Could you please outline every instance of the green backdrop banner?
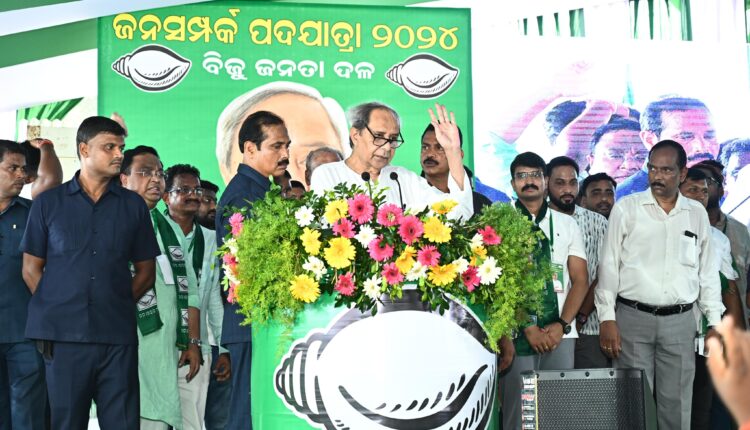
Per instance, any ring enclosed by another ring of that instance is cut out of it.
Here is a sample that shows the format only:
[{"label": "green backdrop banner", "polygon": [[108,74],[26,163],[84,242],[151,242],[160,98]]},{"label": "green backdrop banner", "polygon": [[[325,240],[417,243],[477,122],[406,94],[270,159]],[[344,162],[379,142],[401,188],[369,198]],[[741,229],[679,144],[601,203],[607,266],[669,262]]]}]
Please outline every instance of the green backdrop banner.
[{"label": "green backdrop banner", "polygon": [[124,117],[129,128],[128,148],[141,144],[157,147],[166,166],[177,163],[191,163],[200,168],[203,178],[224,184],[232,177],[241,158],[236,136],[241,120],[256,110],[269,110],[281,116],[287,124],[292,142],[289,171],[295,179],[303,179],[305,154],[318,146],[330,146],[348,152],[348,126],[343,112],[353,106],[366,101],[379,101],[394,107],[401,116],[403,135],[407,143],[397,151],[394,163],[419,172],[420,136],[430,120],[427,111],[437,100],[455,112],[465,140],[466,164],[471,166],[471,65],[470,15],[467,9],[428,9],[231,2],[214,2],[112,16],[99,20],[99,110],[104,116],[116,111]]}]

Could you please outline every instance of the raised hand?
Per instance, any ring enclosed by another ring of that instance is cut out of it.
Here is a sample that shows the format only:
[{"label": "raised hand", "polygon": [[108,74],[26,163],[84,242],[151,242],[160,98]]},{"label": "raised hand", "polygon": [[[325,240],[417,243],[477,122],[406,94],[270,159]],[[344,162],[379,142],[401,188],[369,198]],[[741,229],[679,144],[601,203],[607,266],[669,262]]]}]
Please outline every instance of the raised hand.
[{"label": "raised hand", "polygon": [[436,103],[434,112],[432,108],[428,109],[433,127],[434,127],[437,140],[446,152],[460,150],[461,144],[457,125],[455,120],[455,116],[453,112],[449,113],[444,105]]}]

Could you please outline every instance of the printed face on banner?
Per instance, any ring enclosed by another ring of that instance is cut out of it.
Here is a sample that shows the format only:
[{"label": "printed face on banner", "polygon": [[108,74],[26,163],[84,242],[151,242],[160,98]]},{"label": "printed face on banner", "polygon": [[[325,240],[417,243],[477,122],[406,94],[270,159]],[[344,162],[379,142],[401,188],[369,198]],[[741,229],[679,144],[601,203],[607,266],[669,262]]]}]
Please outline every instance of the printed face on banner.
[{"label": "printed face on banner", "polygon": [[343,428],[360,429],[414,429],[447,430],[451,428],[487,429],[494,402],[494,390],[496,383],[496,356],[482,344],[486,339],[481,323],[470,310],[454,301],[444,315],[425,311],[417,291],[404,291],[404,297],[394,302],[386,300],[374,317],[355,309],[342,311],[326,329],[314,329],[292,345],[277,367],[274,377],[276,392],[290,410],[316,428],[330,430]]},{"label": "printed face on banner", "polygon": [[[419,171],[419,136],[429,120],[427,109],[435,99],[453,111],[468,140],[471,136],[471,96],[470,18],[468,10],[421,10],[417,16],[408,8],[272,4],[259,9],[243,3],[232,5],[207,3],[122,14],[100,19],[99,107],[102,112],[117,111],[126,119],[132,138],[156,148],[165,164],[191,163],[200,169],[202,177],[215,183],[231,181],[242,158],[237,131],[247,116],[262,109],[275,113],[285,121],[290,140],[288,171],[293,179],[304,183],[304,163],[308,152],[326,146],[350,156],[349,131],[345,111],[365,102],[379,101],[393,108],[402,119],[401,132],[409,143],[390,162]],[[467,149],[466,163],[471,167],[471,148]]]}]

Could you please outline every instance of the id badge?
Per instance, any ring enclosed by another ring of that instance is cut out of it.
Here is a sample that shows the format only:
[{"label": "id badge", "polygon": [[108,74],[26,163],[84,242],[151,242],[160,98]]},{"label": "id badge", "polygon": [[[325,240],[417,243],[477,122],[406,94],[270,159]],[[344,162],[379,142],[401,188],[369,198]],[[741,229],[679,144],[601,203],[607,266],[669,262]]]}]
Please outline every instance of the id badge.
[{"label": "id badge", "polygon": [[552,272],[552,280],[553,288],[555,293],[564,293],[565,289],[565,283],[563,268],[562,264],[554,263],[551,264]]}]

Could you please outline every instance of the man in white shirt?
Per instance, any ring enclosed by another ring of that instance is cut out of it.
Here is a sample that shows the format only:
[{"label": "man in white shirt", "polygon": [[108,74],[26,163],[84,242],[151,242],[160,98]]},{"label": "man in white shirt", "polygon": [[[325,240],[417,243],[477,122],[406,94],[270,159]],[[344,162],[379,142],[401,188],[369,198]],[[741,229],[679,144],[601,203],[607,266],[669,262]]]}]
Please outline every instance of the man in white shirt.
[{"label": "man in white shirt", "polygon": [[579,169],[577,163],[571,158],[564,156],[560,156],[550,160],[546,167],[545,175],[548,181],[549,206],[553,209],[571,216],[575,219],[581,231],[583,243],[586,253],[588,278],[590,287],[581,308],[576,316],[576,327],[579,333],[575,349],[575,368],[581,369],[610,367],[610,360],[603,352],[599,345],[599,321],[594,308],[594,294],[600,251],[607,228],[607,219],[598,213],[584,208],[575,204],[575,197],[578,193],[579,186],[578,181]]},{"label": "man in white shirt", "polygon": [[448,182],[449,194],[445,194],[433,187],[423,178],[404,168],[390,165],[396,150],[404,141],[400,132],[401,125],[398,114],[391,108],[381,103],[371,102],[354,107],[350,112],[350,143],[353,149],[350,157],[343,161],[321,165],[313,172],[311,180],[311,189],[319,194],[334,188],[339,183],[354,184],[366,189],[367,185],[363,175],[376,182],[376,186],[386,188],[385,195],[387,202],[401,205],[407,209],[422,210],[429,204],[448,198],[455,200],[460,204],[448,215],[455,218],[469,219],[473,213],[472,189],[464,169],[457,126],[453,113],[449,115],[444,106],[436,105],[437,117],[430,108],[431,122],[435,128],[437,138],[447,157],[450,173]]},{"label": "man in white shirt", "polygon": [[521,429],[521,373],[529,370],[573,369],[575,340],[578,335],[575,327],[571,326],[589,288],[585,251],[580,230],[573,217],[549,208],[545,199],[546,184],[544,175],[545,161],[537,154],[527,152],[518,155],[511,164],[512,186],[518,198],[516,205],[519,211],[529,217],[545,236],[538,245],[534,256],[535,260],[549,259],[560,283],[556,289],[552,278],[545,285],[542,313],[531,315],[531,320],[515,341],[516,357],[502,380],[503,429]]},{"label": "man in white shirt", "polygon": [[[595,301],[600,320],[600,343],[603,350],[614,359],[614,367],[644,368],[648,381],[655,391],[659,429],[690,429],[692,390],[695,369],[694,346],[696,327],[692,309],[696,301],[711,327],[719,323],[724,307],[721,302],[719,272],[713,253],[709,220],[703,205],[680,195],[678,187],[687,175],[685,150],[676,142],[665,139],[652,147],[647,165],[650,189],[626,197],[618,201],[612,209],[599,268],[599,282],[595,294]],[[708,330],[708,337],[714,334],[713,328]]]}]

